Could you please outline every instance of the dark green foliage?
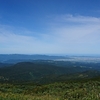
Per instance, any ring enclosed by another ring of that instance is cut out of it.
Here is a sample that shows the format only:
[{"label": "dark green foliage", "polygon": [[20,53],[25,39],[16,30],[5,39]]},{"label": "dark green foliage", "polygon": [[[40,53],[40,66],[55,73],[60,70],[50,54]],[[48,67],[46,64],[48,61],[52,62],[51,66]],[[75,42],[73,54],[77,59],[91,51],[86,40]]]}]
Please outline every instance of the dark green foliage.
[{"label": "dark green foliage", "polygon": [[[39,60],[41,61],[37,60],[39,61],[29,62],[21,62],[9,67],[4,67],[0,68],[0,81],[3,82],[7,81],[8,82],[27,82],[31,81],[29,82],[44,83],[49,83],[62,81],[71,80],[69,79],[74,80],[84,78],[90,78],[95,77],[100,75],[100,72],[97,70],[93,68],[92,69],[88,67],[85,66],[89,66],[92,64],[80,63],[67,62],[59,61],[51,61],[45,60],[47,61]],[[97,66],[99,66],[100,64],[97,63]]]},{"label": "dark green foliage", "polygon": [[0,84],[0,100],[45,100],[43,99],[50,100],[99,100],[100,98],[100,83],[99,78],[96,79],[87,80],[68,82],[58,82],[50,84],[42,85],[37,85],[32,83],[22,84]]}]

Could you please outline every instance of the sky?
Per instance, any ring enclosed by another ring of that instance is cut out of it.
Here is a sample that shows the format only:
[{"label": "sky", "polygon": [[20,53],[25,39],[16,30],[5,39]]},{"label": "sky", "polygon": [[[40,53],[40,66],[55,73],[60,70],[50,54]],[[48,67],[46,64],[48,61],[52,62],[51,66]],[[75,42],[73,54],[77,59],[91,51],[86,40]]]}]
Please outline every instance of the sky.
[{"label": "sky", "polygon": [[59,54],[57,55],[64,54],[64,55],[71,54],[100,54],[100,0],[0,0],[0,54]]}]

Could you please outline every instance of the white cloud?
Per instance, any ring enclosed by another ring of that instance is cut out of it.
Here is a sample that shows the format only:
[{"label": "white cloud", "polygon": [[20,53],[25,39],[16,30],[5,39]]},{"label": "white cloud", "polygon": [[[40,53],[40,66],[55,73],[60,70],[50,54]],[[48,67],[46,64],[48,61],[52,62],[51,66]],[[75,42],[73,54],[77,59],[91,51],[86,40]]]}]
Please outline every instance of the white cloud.
[{"label": "white cloud", "polygon": [[[51,54],[57,53],[61,53],[59,54],[66,53],[100,53],[100,45],[99,47],[100,41],[100,18],[87,16],[83,16],[77,15],[79,16],[67,15],[61,15],[63,16],[58,16],[53,19],[56,19],[51,22],[49,22],[53,24],[48,24],[48,32],[43,34],[43,33],[41,34],[35,33],[25,29],[26,30],[16,31],[17,32],[11,30],[11,27],[7,26],[0,25],[0,45],[2,45],[2,47],[0,53],[8,52],[9,53],[32,53],[30,54],[39,53],[43,53],[41,54],[49,53],[53,53]],[[31,33],[31,35],[28,35],[28,33]],[[38,34],[39,35],[34,35],[34,34]]]},{"label": "white cloud", "polygon": [[74,22],[85,23],[86,24],[95,23],[97,23],[95,24],[100,23],[100,18],[93,17],[87,16],[82,16],[78,15],[80,16],[67,15],[64,17],[64,20]]},{"label": "white cloud", "polygon": [[95,24],[99,23],[100,25],[100,18],[91,16],[87,16],[75,15],[76,16],[69,14],[64,15],[56,16],[55,19],[60,22],[70,22],[75,23],[73,22],[79,23],[83,23],[88,24],[92,23],[93,24],[94,23]]},{"label": "white cloud", "polygon": [[[26,35],[26,32],[29,32],[25,30],[25,32],[23,29],[24,33],[25,34],[18,34],[20,33],[16,34],[12,31],[7,30],[6,26],[5,28],[3,27],[4,28],[0,28],[0,42],[1,48],[0,53],[6,53],[4,52],[11,53],[27,53],[31,54],[38,53],[43,53],[41,54],[45,53],[43,54],[48,53],[53,53],[55,50],[56,52],[55,45],[52,45],[52,38],[51,38],[52,36],[48,34],[47,36],[47,34],[43,34],[38,37],[34,36],[35,35],[31,36],[33,35],[30,36]],[[57,44],[56,47],[57,49]],[[54,42],[53,44],[55,44]]]},{"label": "white cloud", "polygon": [[[62,17],[61,15],[61,18],[58,19],[61,20],[60,22],[59,20],[59,25],[61,22],[61,27],[60,25],[59,27],[57,26],[56,28],[56,26],[53,28],[51,29],[53,29],[55,34],[59,36],[59,40],[60,38],[66,42],[70,43],[71,42],[76,42],[80,40],[80,42],[83,41],[81,42],[85,42],[94,38],[93,36],[94,34],[95,38],[98,38],[100,30],[100,18],[83,16],[75,16],[75,17],[71,15],[66,15]],[[86,37],[87,35],[88,39],[87,41],[86,39],[82,41],[82,38]],[[63,22],[65,23],[63,24],[62,24],[61,21]],[[55,23],[54,24],[55,26]]]}]

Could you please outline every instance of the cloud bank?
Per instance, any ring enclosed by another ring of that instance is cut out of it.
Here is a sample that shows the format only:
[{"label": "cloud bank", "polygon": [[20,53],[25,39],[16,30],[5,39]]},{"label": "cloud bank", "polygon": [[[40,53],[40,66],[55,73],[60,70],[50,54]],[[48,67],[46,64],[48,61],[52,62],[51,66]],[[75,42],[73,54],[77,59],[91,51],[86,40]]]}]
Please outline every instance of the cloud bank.
[{"label": "cloud bank", "polygon": [[[41,31],[39,34],[35,32],[31,32],[30,31],[30,30],[23,29],[20,31],[16,29],[12,29],[12,26],[0,25],[0,53],[11,53],[36,54],[75,54],[89,54],[87,53],[94,54],[100,54],[100,45],[99,47],[100,41],[100,18],[88,16],[84,16],[78,15],[74,16],[70,14],[65,15],[55,16],[51,17],[50,21],[47,22],[48,28],[49,31],[46,32],[41,34]],[[28,34],[27,34],[28,32],[30,33]],[[31,36],[30,34],[31,33]]]}]

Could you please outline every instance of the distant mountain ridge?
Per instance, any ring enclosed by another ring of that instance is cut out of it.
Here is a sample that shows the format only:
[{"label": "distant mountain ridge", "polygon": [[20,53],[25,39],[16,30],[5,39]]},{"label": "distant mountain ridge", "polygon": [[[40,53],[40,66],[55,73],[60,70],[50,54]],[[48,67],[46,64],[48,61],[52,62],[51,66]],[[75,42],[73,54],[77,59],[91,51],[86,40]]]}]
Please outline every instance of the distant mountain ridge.
[{"label": "distant mountain ridge", "polygon": [[15,63],[27,61],[34,60],[48,60],[61,59],[65,59],[66,57],[66,59],[70,57],[64,56],[56,56],[42,55],[32,55],[18,54],[0,54],[0,62],[7,63]]}]

